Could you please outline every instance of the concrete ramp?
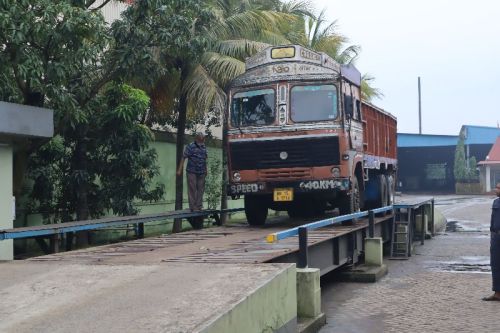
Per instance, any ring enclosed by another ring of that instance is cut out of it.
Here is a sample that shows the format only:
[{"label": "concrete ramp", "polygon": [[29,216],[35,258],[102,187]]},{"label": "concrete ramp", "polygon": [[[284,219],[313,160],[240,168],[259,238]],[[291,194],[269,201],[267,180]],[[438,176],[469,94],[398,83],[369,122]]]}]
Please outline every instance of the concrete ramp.
[{"label": "concrete ramp", "polygon": [[149,331],[158,332],[239,332],[297,332],[296,318],[297,310],[295,264],[259,264],[253,265],[217,264],[198,264],[168,263],[143,265],[137,264],[120,264],[110,265],[50,262],[0,262],[0,332],[129,332]]}]

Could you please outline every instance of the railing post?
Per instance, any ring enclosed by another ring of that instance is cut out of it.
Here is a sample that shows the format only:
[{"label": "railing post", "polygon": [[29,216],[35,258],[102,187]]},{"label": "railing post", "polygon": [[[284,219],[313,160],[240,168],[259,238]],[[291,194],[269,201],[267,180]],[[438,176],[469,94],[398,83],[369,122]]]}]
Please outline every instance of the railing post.
[{"label": "railing post", "polygon": [[138,223],[137,228],[137,238],[144,238],[144,223]]},{"label": "railing post", "polygon": [[373,210],[370,210],[368,214],[369,214],[369,238],[374,238],[374,214]]},{"label": "railing post", "polygon": [[424,245],[425,236],[426,232],[425,223],[425,206],[427,205],[424,205],[419,208],[420,212],[421,219],[420,224],[421,222],[421,236],[420,234],[421,240],[421,245]]},{"label": "railing post", "polygon": [[299,227],[298,231],[299,237],[299,255],[297,268],[307,268],[308,266],[308,232],[307,228],[303,227]]},{"label": "railing post", "polygon": [[51,253],[58,253],[59,251],[59,235],[60,234],[56,233],[50,236],[50,249]]},{"label": "railing post", "polygon": [[435,204],[434,197],[431,201],[431,222],[432,220],[431,233],[433,237],[435,234],[435,228],[434,211],[434,206]]}]

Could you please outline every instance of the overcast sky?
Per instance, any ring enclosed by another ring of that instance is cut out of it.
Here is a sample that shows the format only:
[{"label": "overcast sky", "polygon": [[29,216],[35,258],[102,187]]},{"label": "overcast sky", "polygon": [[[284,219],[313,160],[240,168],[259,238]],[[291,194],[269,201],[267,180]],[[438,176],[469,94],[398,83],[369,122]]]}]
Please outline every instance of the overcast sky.
[{"label": "overcast sky", "polygon": [[340,32],[350,38],[351,44],[361,45],[362,50],[356,65],[361,72],[375,76],[376,80],[374,85],[382,90],[384,98],[372,102],[398,117],[398,132],[418,133],[418,101],[417,76],[421,76],[422,92],[422,133],[427,134],[442,134],[457,135],[462,124],[496,127],[500,117],[500,22],[500,1],[488,0],[422,0],[418,1],[384,0],[312,0],[318,11],[326,7],[329,20],[337,20]]}]

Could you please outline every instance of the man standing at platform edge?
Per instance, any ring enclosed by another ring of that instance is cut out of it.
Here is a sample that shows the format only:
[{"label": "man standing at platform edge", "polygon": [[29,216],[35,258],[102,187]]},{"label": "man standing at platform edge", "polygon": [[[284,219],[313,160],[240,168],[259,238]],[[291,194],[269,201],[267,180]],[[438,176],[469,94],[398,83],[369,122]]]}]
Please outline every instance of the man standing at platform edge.
[{"label": "man standing at platform edge", "polygon": [[181,160],[177,170],[177,175],[181,175],[184,167],[184,163],[187,158],[188,162],[186,167],[188,187],[188,195],[189,207],[191,211],[197,211],[202,209],[203,203],[203,198],[205,187],[205,180],[207,173],[207,150],[204,143],[205,139],[204,135],[201,133],[196,133],[195,141],[186,146]]},{"label": "man standing at platform edge", "polygon": [[491,221],[490,228],[491,233],[490,254],[490,262],[492,274],[492,282],[494,294],[490,296],[483,298],[484,301],[500,301],[500,183],[497,183],[495,190],[497,197],[494,201],[492,207]]}]

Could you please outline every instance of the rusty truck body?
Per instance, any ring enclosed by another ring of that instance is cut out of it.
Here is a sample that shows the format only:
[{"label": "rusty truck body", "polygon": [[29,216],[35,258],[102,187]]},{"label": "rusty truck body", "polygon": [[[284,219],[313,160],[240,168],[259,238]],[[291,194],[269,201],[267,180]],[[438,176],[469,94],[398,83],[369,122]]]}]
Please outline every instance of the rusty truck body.
[{"label": "rusty truck body", "polygon": [[326,210],[338,208],[342,215],[368,208],[384,206],[392,202],[397,166],[396,153],[396,118],[383,110],[361,99],[361,74],[353,65],[341,65],[324,53],[319,53],[298,45],[287,45],[267,48],[246,60],[246,72],[235,79],[230,85],[227,115],[228,126],[227,143],[229,180],[228,193],[233,198],[244,196],[245,212],[250,225],[260,225],[265,223],[269,209],[286,210],[291,217],[304,217],[322,213]]}]

